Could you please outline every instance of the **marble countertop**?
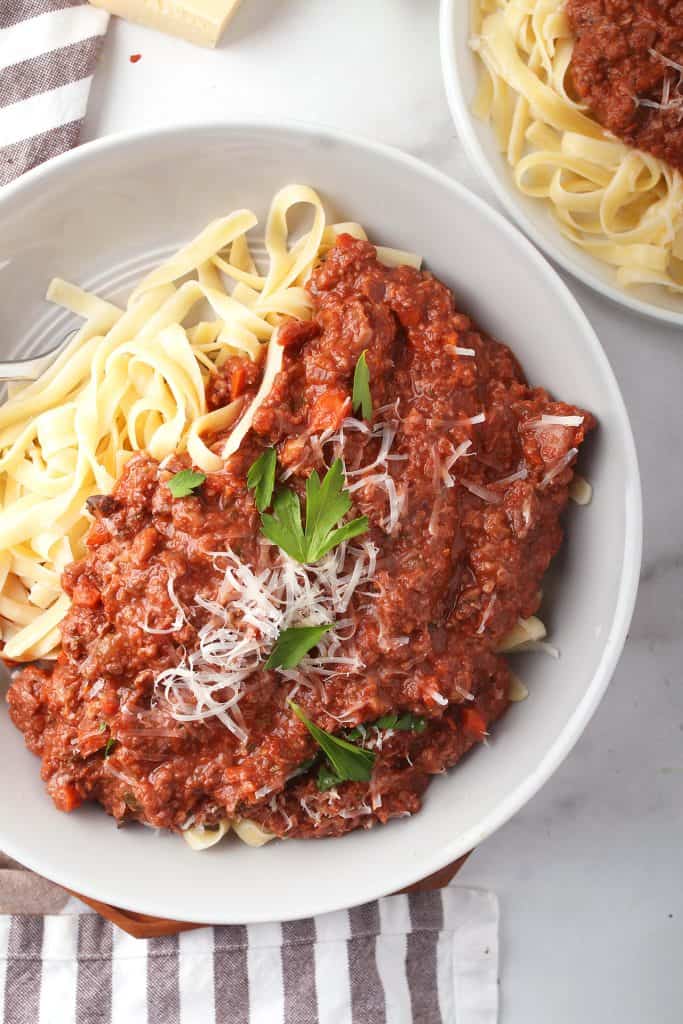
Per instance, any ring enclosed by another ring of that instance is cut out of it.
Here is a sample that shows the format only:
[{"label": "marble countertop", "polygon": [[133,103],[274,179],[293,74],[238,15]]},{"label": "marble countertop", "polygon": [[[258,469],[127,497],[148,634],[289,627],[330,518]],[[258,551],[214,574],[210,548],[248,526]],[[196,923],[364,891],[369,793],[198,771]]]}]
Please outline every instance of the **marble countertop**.
[{"label": "marble countertop", "polygon": [[[548,784],[517,816],[476,851],[460,876],[463,882],[497,891],[502,909],[502,1024],[680,1023],[683,1004],[683,887],[681,883],[683,746],[683,689],[680,678],[683,643],[683,478],[679,451],[683,370],[683,332],[631,315],[568,278],[571,287],[599,334],[623,390],[638,445],[644,491],[645,541],[641,588],[628,643],[607,696],[576,748]],[[331,125],[402,147],[454,176],[490,200],[482,179],[466,160],[447,109],[439,68],[437,0],[245,0],[220,48],[212,53],[113,19],[91,96],[84,137],[201,118],[292,117]]]}]

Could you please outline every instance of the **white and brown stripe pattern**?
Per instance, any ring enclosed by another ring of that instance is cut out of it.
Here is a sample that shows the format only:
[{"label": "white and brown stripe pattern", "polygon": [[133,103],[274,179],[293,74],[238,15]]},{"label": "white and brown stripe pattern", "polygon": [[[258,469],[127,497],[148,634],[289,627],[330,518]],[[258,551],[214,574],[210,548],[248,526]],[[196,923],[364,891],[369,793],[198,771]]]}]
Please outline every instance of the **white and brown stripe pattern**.
[{"label": "white and brown stripe pattern", "polygon": [[77,144],[93,75],[109,16],[106,12],[92,7],[84,0],[0,0],[0,185],[5,184],[46,160],[63,152]]},{"label": "white and brown stripe pattern", "polygon": [[172,937],[144,941],[134,940],[94,914],[35,917],[28,915],[0,916],[0,1021],[9,1024],[213,1024],[494,1024],[497,1019],[497,903],[492,893],[451,887],[440,892],[391,897],[347,911],[296,922],[205,928]]}]

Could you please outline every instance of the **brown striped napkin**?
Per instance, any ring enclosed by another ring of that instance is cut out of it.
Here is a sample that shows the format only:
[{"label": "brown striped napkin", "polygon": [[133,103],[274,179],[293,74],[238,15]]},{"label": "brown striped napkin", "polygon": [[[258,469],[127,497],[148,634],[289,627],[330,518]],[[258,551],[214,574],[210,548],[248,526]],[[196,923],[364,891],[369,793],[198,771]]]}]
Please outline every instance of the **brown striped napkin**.
[{"label": "brown striped napkin", "polygon": [[[7,1024],[457,1024],[495,1024],[497,1017],[498,910],[495,895],[479,890],[450,887],[441,891],[389,897],[361,907],[295,922],[204,928],[164,938],[137,941],[71,899],[60,913],[0,915],[0,1020]],[[16,907],[19,879],[10,880],[9,872],[26,876],[25,898],[33,890],[28,905],[35,907],[36,885],[52,907],[60,891],[10,864],[0,871],[0,902]]]},{"label": "brown striped napkin", "polygon": [[92,7],[84,0],[0,0],[0,185],[5,184],[44,161],[77,145],[93,74],[110,15]]}]

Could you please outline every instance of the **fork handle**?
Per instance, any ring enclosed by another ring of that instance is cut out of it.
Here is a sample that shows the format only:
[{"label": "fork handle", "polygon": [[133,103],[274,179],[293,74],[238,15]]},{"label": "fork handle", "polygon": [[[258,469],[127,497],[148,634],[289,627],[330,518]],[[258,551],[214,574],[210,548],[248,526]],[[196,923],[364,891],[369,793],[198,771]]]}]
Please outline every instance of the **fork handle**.
[{"label": "fork handle", "polygon": [[31,359],[2,362],[0,362],[0,382],[23,381],[33,381],[37,379],[48,365],[53,361],[54,356],[52,354]]}]

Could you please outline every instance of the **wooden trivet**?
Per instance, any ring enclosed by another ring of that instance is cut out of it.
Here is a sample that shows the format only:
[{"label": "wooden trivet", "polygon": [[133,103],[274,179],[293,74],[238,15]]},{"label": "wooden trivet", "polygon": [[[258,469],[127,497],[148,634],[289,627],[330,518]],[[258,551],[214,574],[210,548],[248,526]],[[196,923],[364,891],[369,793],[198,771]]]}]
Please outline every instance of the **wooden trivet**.
[{"label": "wooden trivet", "polygon": [[[150,916],[120,909],[68,890],[74,896],[81,900],[102,916],[135,938],[145,939],[177,934],[181,932],[203,927],[203,925]],[[465,862],[470,854],[466,854],[458,860],[423,880],[400,891],[404,893],[431,891],[447,886]]]}]

